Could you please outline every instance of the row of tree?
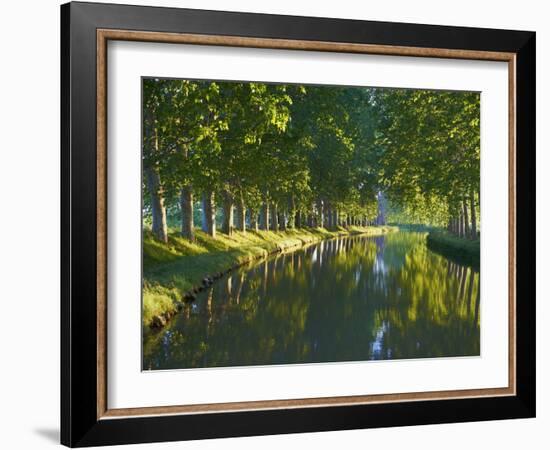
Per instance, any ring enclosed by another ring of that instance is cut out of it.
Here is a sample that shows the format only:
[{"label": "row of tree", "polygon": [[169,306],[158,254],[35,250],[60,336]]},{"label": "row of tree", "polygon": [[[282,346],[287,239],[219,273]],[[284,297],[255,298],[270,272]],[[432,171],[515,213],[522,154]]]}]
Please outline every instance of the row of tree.
[{"label": "row of tree", "polygon": [[380,184],[386,187],[391,202],[397,205],[406,217],[415,219],[419,223],[428,223],[447,226],[448,231],[462,237],[476,238],[478,234],[480,179],[480,107],[479,93],[417,90],[388,90],[380,91],[379,99],[381,123],[379,123],[381,156]]},{"label": "row of tree", "polygon": [[194,239],[195,219],[194,208],[200,208],[200,226],[213,237],[219,224],[224,233],[254,229],[275,230],[305,226],[334,227],[384,222],[385,208],[398,210],[409,218],[419,218],[421,222],[448,226],[451,232],[465,236],[476,237],[479,196],[479,94],[467,93],[352,87],[180,80],[151,78],[143,80],[143,118],[144,216],[151,219],[153,233],[162,241],[167,241],[167,208],[177,208],[181,215],[181,234],[190,240]]}]

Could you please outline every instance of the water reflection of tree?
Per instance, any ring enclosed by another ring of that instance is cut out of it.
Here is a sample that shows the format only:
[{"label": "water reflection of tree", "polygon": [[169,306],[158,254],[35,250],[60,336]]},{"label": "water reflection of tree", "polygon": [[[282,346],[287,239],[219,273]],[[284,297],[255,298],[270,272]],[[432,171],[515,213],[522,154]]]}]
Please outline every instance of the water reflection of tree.
[{"label": "water reflection of tree", "polygon": [[[304,273],[292,273],[299,264],[302,255],[288,255],[279,257],[255,267],[248,276],[243,271],[227,278],[210,289],[206,295],[201,295],[196,310],[202,309],[201,313],[192,313],[187,320],[183,314],[158,335],[148,340],[144,350],[144,360],[151,362],[144,367],[161,367],[166,368],[216,366],[226,365],[284,363],[289,358],[300,359],[308,347],[301,344],[298,335],[304,326],[308,303],[304,295],[273,295],[273,292],[291,292],[307,282]],[[165,343],[169,349],[159,352],[158,347]],[[218,300],[214,308],[211,304],[212,297]],[[185,311],[191,310],[194,305],[186,305]]]},{"label": "water reflection of tree", "polygon": [[404,358],[473,355],[479,354],[479,300],[479,274],[470,268],[458,265],[428,251],[425,246],[418,246],[406,256],[405,264],[396,277],[389,277],[391,282],[384,306],[376,309],[375,324],[378,330],[384,330],[383,338],[379,340],[378,352],[372,356],[378,358]]},{"label": "water reflection of tree", "polygon": [[479,274],[469,268],[457,265],[427,250],[422,234],[399,233],[382,239],[348,238],[338,239],[264,261],[225,277],[200,296],[195,304],[186,305],[184,311],[159,334],[146,337],[144,349],[144,368],[170,368],[357,360],[380,358],[401,358],[470,355],[479,353]]}]

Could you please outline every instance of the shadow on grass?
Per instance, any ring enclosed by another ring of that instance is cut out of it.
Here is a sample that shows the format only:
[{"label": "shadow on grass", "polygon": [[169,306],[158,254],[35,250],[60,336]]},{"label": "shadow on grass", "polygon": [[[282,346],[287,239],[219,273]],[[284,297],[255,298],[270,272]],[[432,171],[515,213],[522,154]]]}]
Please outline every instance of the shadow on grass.
[{"label": "shadow on grass", "polygon": [[442,231],[431,232],[427,235],[427,245],[429,249],[444,256],[450,260],[461,265],[465,265],[473,267],[475,271],[480,271],[480,243],[479,239],[473,240],[463,238],[459,238]]}]

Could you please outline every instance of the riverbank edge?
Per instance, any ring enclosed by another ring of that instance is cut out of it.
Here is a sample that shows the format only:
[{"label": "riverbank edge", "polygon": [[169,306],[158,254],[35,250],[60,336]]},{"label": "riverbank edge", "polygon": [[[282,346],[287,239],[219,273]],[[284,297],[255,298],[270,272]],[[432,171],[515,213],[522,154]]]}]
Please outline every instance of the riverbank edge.
[{"label": "riverbank edge", "polygon": [[[335,230],[320,228],[283,231],[275,234],[277,239],[273,240],[274,233],[268,231],[271,239],[264,242],[254,242],[243,248],[233,247],[209,256],[227,256],[225,261],[214,260],[200,277],[196,277],[192,280],[186,280],[176,283],[171,280],[164,283],[156,281],[154,276],[148,277],[144,270],[144,281],[142,291],[142,318],[143,326],[155,329],[159,329],[165,326],[183,307],[185,301],[193,301],[198,293],[210,287],[214,281],[226,274],[242,266],[277,253],[292,252],[313,244],[326,240],[344,236],[355,236],[359,235],[378,236],[398,231],[398,226],[370,226],[362,227],[339,228]],[[194,255],[183,255],[174,261],[158,266],[165,272],[170,272],[171,267],[176,274],[178,263],[184,259],[190,260]],[[261,236],[262,232],[246,232],[253,236]],[[148,272],[153,275],[158,269],[152,268]],[[163,245],[157,242],[156,245]]]},{"label": "riverbank edge", "polygon": [[459,264],[471,266],[478,270],[480,266],[480,239],[473,240],[456,237],[444,231],[432,231],[427,236],[427,248],[444,256],[450,260]]}]

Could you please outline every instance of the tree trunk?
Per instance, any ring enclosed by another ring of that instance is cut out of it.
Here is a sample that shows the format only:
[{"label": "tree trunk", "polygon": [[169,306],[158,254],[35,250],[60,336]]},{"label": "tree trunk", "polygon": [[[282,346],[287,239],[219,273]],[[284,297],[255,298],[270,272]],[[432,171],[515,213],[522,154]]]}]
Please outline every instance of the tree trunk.
[{"label": "tree trunk", "polygon": [[265,231],[269,230],[269,205],[267,201],[266,202],[262,204],[261,208],[260,217],[260,229]]},{"label": "tree trunk", "polygon": [[295,199],[293,195],[291,195],[289,201],[289,205],[288,224],[288,228],[290,229],[294,229],[296,225],[295,223],[296,219]]},{"label": "tree trunk", "polygon": [[[163,242],[167,242],[168,236],[166,217],[166,211],[164,197],[164,193],[157,163],[153,163],[150,167],[145,168],[148,189],[151,197],[152,217],[152,231],[156,238]],[[151,109],[147,109],[145,115],[144,137],[145,139],[144,145],[146,145],[148,153],[155,154],[159,152],[159,144],[158,133],[154,113]]]},{"label": "tree trunk", "polygon": [[258,211],[254,209],[249,209],[250,224],[250,228],[257,232],[258,230]]},{"label": "tree trunk", "polygon": [[228,235],[232,235],[234,225],[233,216],[233,197],[228,191],[224,190],[222,194],[223,202],[222,209],[223,207],[223,214],[222,231]]},{"label": "tree trunk", "polygon": [[287,225],[288,229],[295,229],[296,227],[296,213],[295,209],[292,208],[289,212],[288,219],[288,223]]},{"label": "tree trunk", "polygon": [[318,200],[317,203],[317,226],[323,228],[325,224],[324,223],[324,205],[322,200]]},{"label": "tree trunk", "polygon": [[271,208],[271,230],[275,231],[279,231],[278,214],[277,209],[277,205],[274,203],[272,203]]},{"label": "tree trunk", "polygon": [[194,231],[193,204],[193,195],[191,186],[188,185],[181,188],[180,193],[181,221],[181,235],[185,238],[192,242],[195,240]]},{"label": "tree trunk", "polygon": [[313,205],[309,219],[310,224],[309,226],[314,228],[318,226],[318,222],[316,209]]},{"label": "tree trunk", "polygon": [[376,221],[376,225],[382,226],[381,225],[386,225],[386,220],[385,213],[386,215],[385,206],[385,200],[384,195],[382,192],[378,192],[377,197],[377,206],[378,212]]},{"label": "tree trunk", "polygon": [[295,213],[295,227],[297,228],[301,228],[302,226],[302,216],[300,210],[297,210]]},{"label": "tree trunk", "polygon": [[284,212],[278,214],[279,226],[280,230],[286,231],[285,230],[287,229],[286,224],[286,213]]},{"label": "tree trunk", "polygon": [[166,219],[166,210],[164,200],[163,191],[158,170],[157,168],[151,167],[146,169],[147,182],[149,191],[151,196],[152,216],[152,231],[157,239],[163,242],[167,242],[168,240],[167,224]]},{"label": "tree trunk", "polygon": [[332,210],[330,204],[327,204],[325,210],[325,226],[330,229],[333,228],[332,217]]},{"label": "tree trunk", "polygon": [[202,194],[202,230],[206,233],[213,237],[216,237],[216,225],[215,210],[216,212],[215,203],[215,198],[213,192],[207,192]]},{"label": "tree trunk", "polygon": [[468,210],[466,200],[464,197],[462,204],[463,202],[463,207],[464,227],[464,236],[465,238],[469,238],[471,237],[470,230],[470,224],[468,216]]},{"label": "tree trunk", "polygon": [[474,191],[472,188],[470,191],[470,197],[471,219],[471,235],[472,239],[476,239],[477,237],[477,232],[476,213],[475,196]]},{"label": "tree trunk", "polygon": [[236,227],[238,231],[245,232],[246,230],[246,209],[244,203],[244,201],[242,195],[239,195],[237,202],[236,211]]}]

